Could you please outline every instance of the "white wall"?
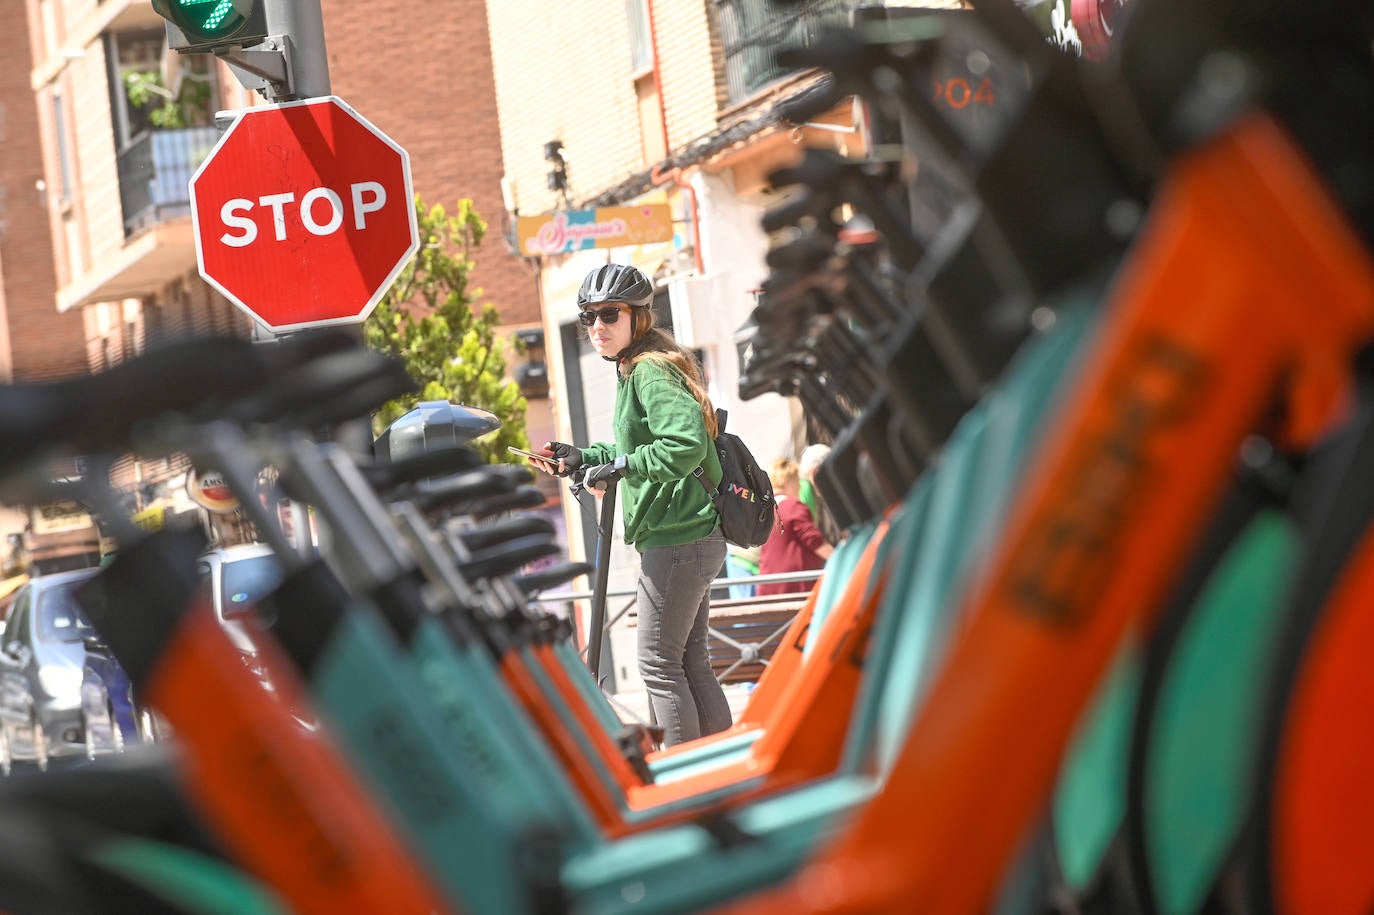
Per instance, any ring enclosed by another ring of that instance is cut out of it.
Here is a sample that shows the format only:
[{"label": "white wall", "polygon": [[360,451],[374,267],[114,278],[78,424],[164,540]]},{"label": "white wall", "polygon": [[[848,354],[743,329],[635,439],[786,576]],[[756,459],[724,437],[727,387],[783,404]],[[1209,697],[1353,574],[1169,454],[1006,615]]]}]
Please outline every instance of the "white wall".
[{"label": "white wall", "polygon": [[792,434],[796,410],[788,399],[772,394],[741,402],[738,392],[739,366],[733,335],[747,320],[755,305],[753,293],[766,276],[765,257],[769,242],[760,225],[764,208],[735,196],[728,174],[716,175],[697,172],[690,178],[701,210],[701,240],[704,276],[682,278],[670,284],[678,342],[705,350],[711,395],[716,406],[730,411],[728,429],[743,438],[759,461],[766,465],[774,456],[793,455]]}]

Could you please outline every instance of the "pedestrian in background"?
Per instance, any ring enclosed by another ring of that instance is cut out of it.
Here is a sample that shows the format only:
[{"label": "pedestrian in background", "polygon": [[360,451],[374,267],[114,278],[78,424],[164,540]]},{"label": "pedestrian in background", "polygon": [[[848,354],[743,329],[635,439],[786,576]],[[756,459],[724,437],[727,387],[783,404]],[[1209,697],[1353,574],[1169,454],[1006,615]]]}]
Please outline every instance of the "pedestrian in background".
[{"label": "pedestrian in background", "polygon": [[798,460],[800,480],[799,497],[811,512],[813,521],[820,530],[826,541],[832,545],[837,544],[842,537],[842,533],[830,513],[820,492],[814,485],[814,477],[818,468],[830,454],[830,445],[818,443],[807,446]]},{"label": "pedestrian in background", "polygon": [[695,357],[654,324],[652,284],[637,268],[613,263],[589,273],[578,294],[579,319],[597,353],[618,368],[613,423],[615,441],[578,447],[557,441],[544,444],[549,461],[533,463],[547,473],[584,475],[588,487],[619,479],[625,542],[634,544],[642,557],[637,599],[638,663],[657,723],[664,728],[666,746],[725,730],[731,726],[731,711],[712,668],[707,645],[710,589],[726,558],[726,545],[715,506],[692,472],[701,467],[713,489],[723,476],[713,444],[719,426]]},{"label": "pedestrian in background", "polygon": [[[732,579],[745,578],[759,574],[759,547],[744,548],[733,544],[727,544],[728,550],[725,569],[726,577]],[[729,595],[731,599],[746,599],[755,596],[756,586],[750,583],[729,584]]]},{"label": "pedestrian in background", "polygon": [[[814,522],[810,511],[800,498],[800,476],[797,462],[787,458],[779,458],[771,465],[769,474],[776,501],[775,529],[761,548],[759,574],[764,575],[821,569],[834,550]],[[812,589],[814,581],[759,584],[757,588],[757,595],[804,593]]]}]

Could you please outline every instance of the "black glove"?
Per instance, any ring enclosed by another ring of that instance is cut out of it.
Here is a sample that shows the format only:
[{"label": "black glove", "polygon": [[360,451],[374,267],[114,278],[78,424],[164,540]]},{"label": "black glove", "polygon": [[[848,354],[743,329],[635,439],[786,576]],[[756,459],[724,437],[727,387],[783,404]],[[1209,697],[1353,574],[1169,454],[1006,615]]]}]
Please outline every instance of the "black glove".
[{"label": "black glove", "polygon": [[586,471],[583,480],[583,485],[589,488],[599,488],[599,484],[603,484],[609,481],[618,480],[625,476],[626,456],[622,455],[613,462],[591,466]]},{"label": "black glove", "polygon": [[569,444],[555,441],[546,443],[545,450],[552,452],[551,462],[556,466],[559,459],[564,461],[564,471],[555,471],[558,476],[569,476],[581,470],[584,464],[581,450]]}]

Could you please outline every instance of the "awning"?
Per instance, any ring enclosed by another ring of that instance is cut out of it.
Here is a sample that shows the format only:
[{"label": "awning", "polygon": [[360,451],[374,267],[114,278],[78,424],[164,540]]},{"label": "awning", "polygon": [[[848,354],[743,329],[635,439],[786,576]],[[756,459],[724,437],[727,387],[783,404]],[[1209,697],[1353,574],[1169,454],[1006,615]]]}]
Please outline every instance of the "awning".
[{"label": "awning", "polygon": [[7,597],[29,580],[28,574],[21,574],[0,581],[0,601]]}]

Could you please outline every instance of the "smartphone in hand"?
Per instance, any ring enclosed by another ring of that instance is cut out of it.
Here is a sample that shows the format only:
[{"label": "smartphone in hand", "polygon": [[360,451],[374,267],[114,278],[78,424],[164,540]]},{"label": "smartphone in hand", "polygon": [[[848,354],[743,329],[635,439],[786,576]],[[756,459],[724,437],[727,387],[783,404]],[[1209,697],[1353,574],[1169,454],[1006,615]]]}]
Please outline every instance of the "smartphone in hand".
[{"label": "smartphone in hand", "polygon": [[514,453],[525,457],[531,461],[536,469],[551,475],[559,475],[558,459],[552,455],[539,453],[517,448],[513,446],[508,446],[508,450]]}]

